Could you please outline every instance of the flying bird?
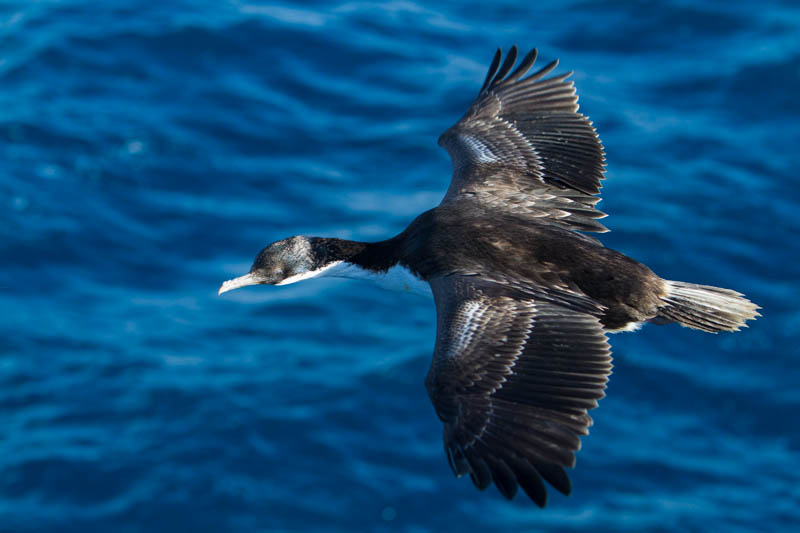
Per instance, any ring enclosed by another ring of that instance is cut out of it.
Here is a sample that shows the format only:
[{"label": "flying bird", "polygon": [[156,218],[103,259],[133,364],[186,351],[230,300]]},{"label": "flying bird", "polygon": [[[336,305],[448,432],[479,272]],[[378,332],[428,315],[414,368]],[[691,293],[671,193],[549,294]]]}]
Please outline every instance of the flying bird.
[{"label": "flying bird", "polygon": [[437,313],[437,331],[432,363],[424,384],[442,424],[445,453],[455,476],[467,475],[481,491],[493,482],[502,495],[511,500],[520,487],[541,508],[547,501],[545,482],[566,495],[572,486],[564,467],[574,467],[576,453],[593,420],[587,413],[602,398],[612,366],[607,333],[635,330],[644,323],[674,323],[708,332],[736,331],[758,315],[758,307],[733,290],[663,279],[646,266],[586,235],[608,231],[598,220],[607,216],[596,207],[605,170],[604,148],[589,118],[578,112],[577,95],[569,73],[550,76],[558,60],[527,76],[538,55],[535,48],[515,67],[518,49],[512,46],[504,61],[498,48],[480,92],[463,117],[440,136],[438,143],[449,152],[453,165],[452,181],[440,205],[421,214],[399,235],[380,242],[359,242],[335,238],[296,236],[272,243],[258,254],[248,274],[222,283],[219,293],[254,284],[283,285],[321,276],[370,278],[386,285],[433,295]]}]

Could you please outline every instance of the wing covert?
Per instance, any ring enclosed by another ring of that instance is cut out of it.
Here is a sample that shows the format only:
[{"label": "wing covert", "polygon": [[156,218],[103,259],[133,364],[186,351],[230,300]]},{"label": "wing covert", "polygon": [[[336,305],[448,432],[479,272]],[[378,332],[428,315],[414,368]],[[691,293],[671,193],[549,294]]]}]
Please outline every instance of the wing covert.
[{"label": "wing covert", "polygon": [[484,489],[493,481],[503,496],[512,499],[519,485],[539,507],[547,502],[543,479],[563,493],[570,493],[570,481],[563,467],[574,467],[574,452],[580,448],[579,436],[587,435],[591,420],[587,413],[602,396],[611,367],[610,351],[599,318],[547,302],[536,301],[511,289],[471,277],[451,276],[431,281],[437,309],[437,338],[433,361],[426,382],[430,398],[444,426],[444,445],[450,465],[457,477],[468,473],[477,488]]},{"label": "wing covert", "polygon": [[534,48],[509,75],[517,56],[517,47],[512,48],[501,66],[501,53],[498,49],[480,93],[463,118],[440,136],[439,142],[451,155],[454,170],[450,186],[442,202],[475,201],[487,207],[528,217],[545,219],[573,230],[599,232],[608,231],[598,220],[606,215],[595,208],[605,171],[604,152],[599,137],[588,118],[578,112],[577,97],[573,82],[567,80],[571,72],[551,77],[546,77],[557,65],[557,59],[531,75],[524,77],[537,58],[537,52]]}]

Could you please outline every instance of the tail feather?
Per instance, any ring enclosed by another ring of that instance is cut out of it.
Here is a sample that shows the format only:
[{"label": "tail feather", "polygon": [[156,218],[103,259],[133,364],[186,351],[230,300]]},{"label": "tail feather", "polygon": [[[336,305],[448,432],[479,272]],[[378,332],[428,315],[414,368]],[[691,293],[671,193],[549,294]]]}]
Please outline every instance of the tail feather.
[{"label": "tail feather", "polygon": [[721,331],[737,331],[742,327],[747,327],[746,322],[762,315],[757,311],[760,307],[746,299],[742,294],[731,290],[715,287],[675,281],[665,281],[667,293],[662,299],[664,306],[660,308],[658,318],[676,322],[684,326],[715,333]]}]

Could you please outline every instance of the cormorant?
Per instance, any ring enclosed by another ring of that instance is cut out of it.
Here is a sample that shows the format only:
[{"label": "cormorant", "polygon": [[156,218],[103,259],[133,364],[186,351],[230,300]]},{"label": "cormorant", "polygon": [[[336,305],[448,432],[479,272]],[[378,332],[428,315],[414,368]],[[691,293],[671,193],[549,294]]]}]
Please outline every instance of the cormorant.
[{"label": "cormorant", "polygon": [[606,333],[637,329],[643,322],[675,323],[708,332],[735,331],[759,315],[758,307],[733,290],[662,279],[644,265],[604,245],[584,233],[608,231],[598,220],[606,215],[596,208],[605,169],[604,150],[590,120],[578,112],[577,96],[569,73],[548,77],[557,60],[526,77],[538,54],[534,48],[512,73],[518,50],[513,46],[503,63],[498,49],[481,90],[464,116],[438,139],[453,159],[453,179],[440,205],[418,216],[402,233],[385,241],[367,243],[332,238],[296,236],[270,244],[259,253],[248,274],[223,283],[218,293],[253,284],[281,285],[319,276],[369,277],[407,289],[433,293],[437,312],[437,332],[432,364],[425,385],[444,428],[444,445],[451,468],[457,476],[468,474],[480,490],[493,482],[505,498],[513,498],[519,485],[538,506],[546,505],[545,481],[566,495],[572,487],[563,467],[574,467],[574,454],[592,422],[587,412],[602,398],[612,364]]}]

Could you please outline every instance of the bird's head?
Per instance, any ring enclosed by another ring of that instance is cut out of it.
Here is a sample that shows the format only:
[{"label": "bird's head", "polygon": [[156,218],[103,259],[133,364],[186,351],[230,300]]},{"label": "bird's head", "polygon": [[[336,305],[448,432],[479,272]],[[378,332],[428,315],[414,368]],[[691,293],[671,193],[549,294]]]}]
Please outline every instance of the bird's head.
[{"label": "bird's head", "polygon": [[245,286],[260,284],[281,285],[300,281],[304,276],[317,270],[321,265],[316,264],[320,261],[314,253],[311,242],[306,236],[295,236],[272,243],[261,251],[257,256],[248,274],[224,282],[219,289],[219,294]]}]

